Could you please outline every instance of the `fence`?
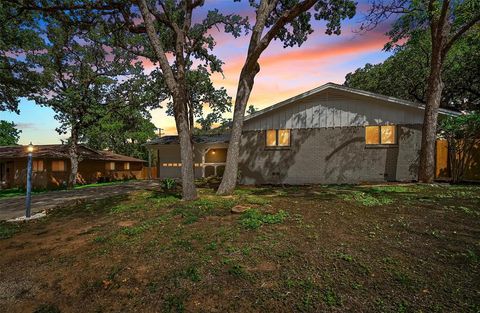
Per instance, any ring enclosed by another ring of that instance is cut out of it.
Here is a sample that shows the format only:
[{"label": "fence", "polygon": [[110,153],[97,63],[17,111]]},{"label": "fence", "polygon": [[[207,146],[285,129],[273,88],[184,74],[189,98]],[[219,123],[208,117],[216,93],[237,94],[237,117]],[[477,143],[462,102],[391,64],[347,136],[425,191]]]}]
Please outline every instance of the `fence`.
[{"label": "fence", "polygon": [[[447,140],[443,139],[439,139],[436,143],[436,178],[442,180],[448,180],[450,177],[450,169],[448,153],[448,145]],[[480,181],[480,145],[474,148],[473,154],[473,158],[471,163],[467,165],[465,172],[464,179],[467,180],[471,180]]]}]

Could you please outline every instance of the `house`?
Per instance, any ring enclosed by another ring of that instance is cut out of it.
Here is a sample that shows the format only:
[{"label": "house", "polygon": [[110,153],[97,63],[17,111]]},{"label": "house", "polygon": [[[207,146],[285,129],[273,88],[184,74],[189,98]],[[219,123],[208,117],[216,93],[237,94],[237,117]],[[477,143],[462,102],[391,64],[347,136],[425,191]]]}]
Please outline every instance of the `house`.
[{"label": "house", "polygon": [[[351,183],[393,181],[416,181],[421,143],[421,132],[424,113],[424,108],[421,104],[350,88],[332,83],[328,83],[319,87],[261,110],[245,118],[240,150],[239,167],[241,182],[245,184],[300,184],[323,183]],[[203,177],[223,173],[228,145],[228,135],[194,137],[194,147],[195,177]],[[169,136],[152,140],[148,145],[149,149],[157,155],[159,177],[180,177],[180,151],[177,136]],[[440,109],[440,118],[449,115],[459,115],[456,112]]]},{"label": "house", "polygon": [[[80,160],[77,179],[77,183],[92,183],[100,181],[105,181],[125,179],[140,178],[144,165],[145,161],[135,158],[114,153],[107,151],[100,151],[94,150],[79,144],[79,150]],[[32,154],[32,181],[34,189],[58,188],[66,185],[70,174],[70,162],[67,145],[55,144],[57,145],[42,145],[34,146],[34,150]],[[0,148],[0,184],[1,188],[9,188],[26,186],[26,179],[27,157],[28,153],[25,146],[5,146]]]}]

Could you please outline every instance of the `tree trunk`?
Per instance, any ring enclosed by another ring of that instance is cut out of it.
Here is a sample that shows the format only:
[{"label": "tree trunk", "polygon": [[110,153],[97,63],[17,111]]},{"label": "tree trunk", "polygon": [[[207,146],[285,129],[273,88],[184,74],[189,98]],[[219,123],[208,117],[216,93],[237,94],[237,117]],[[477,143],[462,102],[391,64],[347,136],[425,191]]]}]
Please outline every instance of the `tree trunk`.
[{"label": "tree trunk", "polygon": [[79,157],[78,156],[78,134],[76,129],[72,129],[71,136],[71,140],[69,148],[69,153],[70,161],[71,165],[69,178],[68,183],[67,185],[68,189],[73,189],[76,183],[76,181],[78,170]]},{"label": "tree trunk", "polygon": [[174,110],[176,125],[180,142],[181,161],[182,193],[182,200],[193,200],[197,198],[197,193],[194,180],[193,146],[191,140],[191,135],[189,127],[189,123],[188,112],[186,112],[185,107],[186,96],[181,87],[180,86],[179,92],[173,100],[175,105]]},{"label": "tree trunk", "polygon": [[443,85],[441,69],[442,71],[443,59],[441,43],[434,44],[432,46],[432,55],[430,72],[428,80],[427,95],[427,102],[425,106],[425,110],[422,131],[422,144],[421,148],[419,172],[418,178],[420,182],[427,183],[433,182],[435,175],[435,147],[437,128],[438,114],[444,85]]},{"label": "tree trunk", "polygon": [[221,183],[217,191],[217,195],[227,195],[232,194],[236,186],[238,171],[238,166],[240,143],[242,131],[245,112],[249,97],[251,93],[254,82],[255,75],[260,71],[259,63],[256,63],[254,68],[249,71],[245,68],[242,71],[236,97],[232,129],[227,154],[226,166]]}]

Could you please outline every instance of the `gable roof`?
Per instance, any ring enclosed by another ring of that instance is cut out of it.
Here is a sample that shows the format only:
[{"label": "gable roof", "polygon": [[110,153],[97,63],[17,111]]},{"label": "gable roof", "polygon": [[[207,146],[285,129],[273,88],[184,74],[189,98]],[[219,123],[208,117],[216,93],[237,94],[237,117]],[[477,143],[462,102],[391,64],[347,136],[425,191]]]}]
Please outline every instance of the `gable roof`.
[{"label": "gable roof", "polygon": [[[228,143],[230,138],[230,133],[221,133],[223,134],[201,135],[192,135],[193,142],[197,144],[212,143]],[[160,137],[153,139],[146,144],[148,145],[155,145],[159,144],[160,145],[179,144],[179,139],[177,135],[167,136]]]},{"label": "gable roof", "polygon": [[[90,148],[83,145],[79,145],[79,155],[85,160],[121,161],[126,162],[146,162],[143,160],[107,151],[98,151]],[[51,145],[35,145],[33,154],[34,158],[61,159],[69,159],[68,145],[56,144]],[[0,146],[0,158],[25,158],[29,155],[25,147],[27,146],[18,145],[14,146]]]},{"label": "gable roof", "polygon": [[[332,89],[341,91],[353,94],[358,95],[369,97],[375,99],[390,102],[396,104],[415,108],[424,110],[425,108],[423,104],[416,102],[409,101],[393,97],[383,95],[367,91],[352,88],[330,82],[323,85],[290,98],[265,108],[245,117],[244,121],[249,121],[247,120],[253,119],[266,113],[280,108],[299,100],[303,99],[321,92],[328,89]],[[462,113],[446,109],[440,108],[439,113],[444,115],[457,116]]]}]

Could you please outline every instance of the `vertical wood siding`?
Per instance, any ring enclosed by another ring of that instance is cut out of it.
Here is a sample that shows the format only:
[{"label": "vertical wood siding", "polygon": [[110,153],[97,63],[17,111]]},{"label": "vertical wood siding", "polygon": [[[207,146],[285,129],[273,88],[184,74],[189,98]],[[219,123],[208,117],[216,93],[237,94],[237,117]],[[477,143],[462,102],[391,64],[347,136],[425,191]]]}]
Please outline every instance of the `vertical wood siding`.
[{"label": "vertical wood siding", "polygon": [[288,128],[293,129],[323,128],[328,127],[348,127],[380,124],[384,123],[403,124],[421,124],[423,121],[423,110],[385,101],[370,98],[365,96],[355,95],[342,91],[330,89],[289,104],[246,121],[244,130],[258,130]]}]

